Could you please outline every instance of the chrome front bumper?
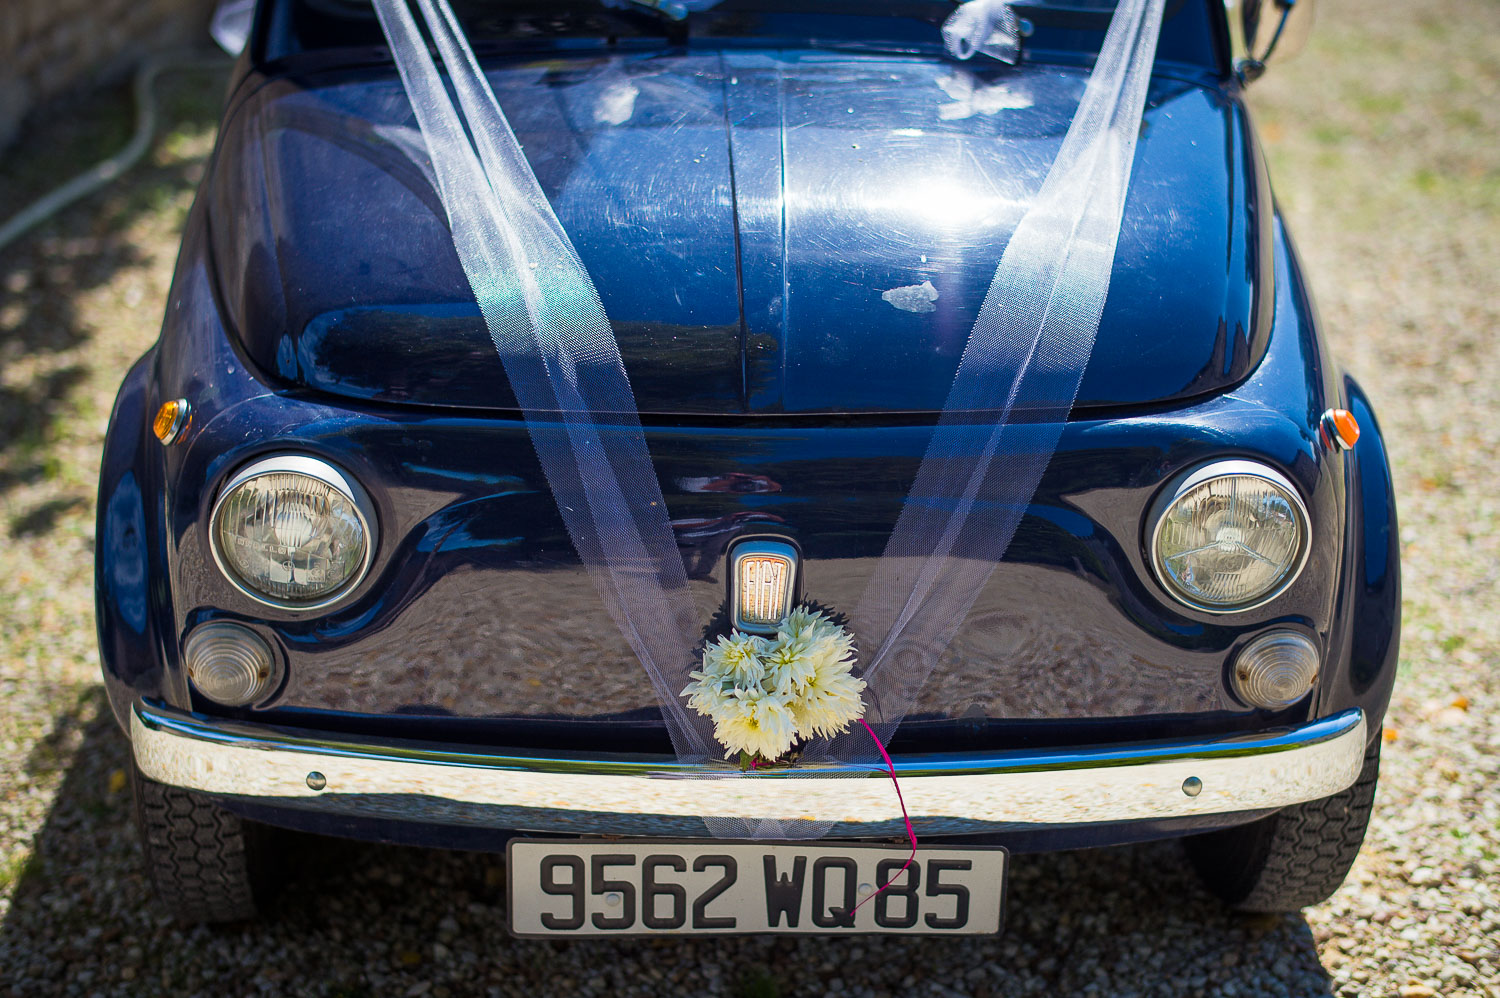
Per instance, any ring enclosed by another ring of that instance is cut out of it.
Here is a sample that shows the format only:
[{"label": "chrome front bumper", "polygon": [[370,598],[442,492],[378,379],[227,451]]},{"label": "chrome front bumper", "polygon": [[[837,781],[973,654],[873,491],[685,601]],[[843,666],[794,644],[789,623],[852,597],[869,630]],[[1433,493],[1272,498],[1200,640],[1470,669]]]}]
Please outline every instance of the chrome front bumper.
[{"label": "chrome front bumper", "polygon": [[[130,722],[133,751],[142,773],[157,782],[261,804],[382,818],[543,832],[702,835],[704,816],[833,821],[832,836],[899,835],[902,813],[884,771],[845,767],[804,768],[750,774],[691,766],[661,757],[502,753],[397,741],[355,742],[333,735],[204,718],[154,704],[137,703]],[[920,833],[955,834],[1267,810],[1330,795],[1352,785],[1361,770],[1367,737],[1364,713],[1353,710],[1300,727],[1197,742],[1170,741],[1088,748],[903,756],[895,763],[907,807]],[[839,773],[862,778],[826,779]]]}]

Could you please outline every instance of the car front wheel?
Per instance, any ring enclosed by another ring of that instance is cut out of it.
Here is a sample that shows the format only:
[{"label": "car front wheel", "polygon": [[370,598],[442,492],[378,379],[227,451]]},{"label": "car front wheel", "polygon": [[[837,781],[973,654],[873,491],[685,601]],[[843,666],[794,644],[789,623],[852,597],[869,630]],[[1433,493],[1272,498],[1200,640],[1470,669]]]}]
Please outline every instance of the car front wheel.
[{"label": "car front wheel", "polygon": [[132,784],[135,803],[135,814],[147,871],[162,902],[178,921],[186,924],[229,922],[255,918],[276,886],[269,846],[272,830],[243,819],[205,799],[180,788],[157,783],[134,770]]},{"label": "car front wheel", "polygon": [[1275,814],[1245,825],[1186,838],[1183,843],[1190,859],[1206,887],[1237,911],[1271,913],[1293,912],[1327,899],[1343,882],[1361,846],[1369,820],[1378,778],[1380,745],[1379,738],[1367,750],[1362,771],[1354,784],[1337,794],[1284,808]]}]

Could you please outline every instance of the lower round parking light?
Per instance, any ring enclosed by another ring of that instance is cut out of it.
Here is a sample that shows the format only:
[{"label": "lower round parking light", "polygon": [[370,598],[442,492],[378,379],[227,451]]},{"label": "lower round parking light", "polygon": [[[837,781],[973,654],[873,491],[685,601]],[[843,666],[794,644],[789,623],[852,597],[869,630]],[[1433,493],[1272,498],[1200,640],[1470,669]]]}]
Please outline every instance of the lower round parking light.
[{"label": "lower round parking light", "polygon": [[1313,642],[1301,633],[1288,630],[1279,630],[1260,635],[1245,646],[1235,660],[1231,677],[1236,693],[1250,705],[1263,709],[1280,709],[1299,701],[1312,689],[1319,671],[1319,655]]},{"label": "lower round parking light", "polygon": [[224,706],[245,706],[263,700],[279,683],[278,661],[265,640],[248,627],[228,621],[213,621],[199,626],[191,631],[184,645],[184,659],[188,676],[194,688],[206,697]]}]

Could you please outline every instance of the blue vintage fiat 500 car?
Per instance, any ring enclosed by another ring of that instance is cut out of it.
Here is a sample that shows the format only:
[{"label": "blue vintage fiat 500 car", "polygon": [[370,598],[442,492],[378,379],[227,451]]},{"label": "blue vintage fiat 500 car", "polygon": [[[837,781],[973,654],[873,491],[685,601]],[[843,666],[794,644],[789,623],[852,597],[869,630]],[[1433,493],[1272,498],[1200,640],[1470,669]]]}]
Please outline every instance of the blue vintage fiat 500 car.
[{"label": "blue vintage fiat 500 car", "polygon": [[[104,680],[136,761],[135,794],[146,865],[168,907],[185,920],[238,920],[260,911],[281,868],[277,830],[509,852],[515,932],[998,931],[1006,855],[1180,837],[1208,887],[1241,910],[1286,911],[1324,899],[1346,876],[1368,821],[1398,646],[1399,566],[1391,477],[1377,422],[1361,389],[1330,357],[1241,94],[1269,44],[1286,44],[1311,5],[1172,0],[1166,6],[1104,317],[1074,406],[1011,544],[887,746],[922,850],[910,872],[850,921],[847,902],[902,867],[903,814],[887,779],[800,780],[799,815],[832,825],[815,841],[728,841],[710,836],[704,819],[771,805],[784,773],[713,782],[674,755],[659,702],[572,546],[456,253],[417,124],[368,0],[262,0],[230,91],[217,148],[189,219],[160,342],[128,372],[113,413],[100,479],[97,605]],[[705,636],[769,624],[803,601],[844,609],[857,602],[902,508],[999,255],[1067,129],[1114,7],[1110,0],[1044,0],[1015,6],[1024,33],[1020,65],[951,59],[939,35],[951,2],[729,0],[685,15],[597,0],[458,0],[453,7],[612,320]]]}]

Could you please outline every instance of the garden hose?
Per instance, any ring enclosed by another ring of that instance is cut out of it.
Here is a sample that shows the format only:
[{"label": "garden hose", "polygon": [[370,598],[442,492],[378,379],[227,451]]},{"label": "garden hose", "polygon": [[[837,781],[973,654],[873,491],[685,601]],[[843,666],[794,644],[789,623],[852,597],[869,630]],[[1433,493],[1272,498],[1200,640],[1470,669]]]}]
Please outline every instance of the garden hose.
[{"label": "garden hose", "polygon": [[143,61],[134,75],[133,91],[137,112],[136,130],[128,143],[118,152],[31,203],[0,226],[0,252],[39,224],[81,199],[104,188],[135,165],[151,147],[159,117],[153,90],[156,79],[167,71],[225,69],[231,64],[222,57],[212,57],[197,49],[171,51],[152,56]]}]

